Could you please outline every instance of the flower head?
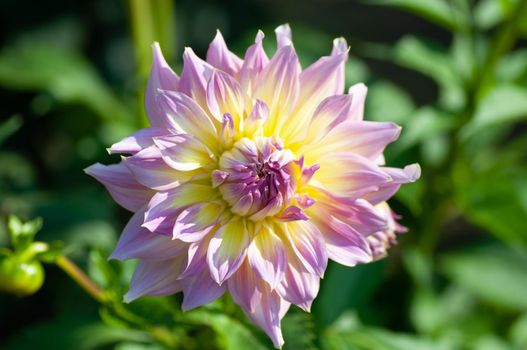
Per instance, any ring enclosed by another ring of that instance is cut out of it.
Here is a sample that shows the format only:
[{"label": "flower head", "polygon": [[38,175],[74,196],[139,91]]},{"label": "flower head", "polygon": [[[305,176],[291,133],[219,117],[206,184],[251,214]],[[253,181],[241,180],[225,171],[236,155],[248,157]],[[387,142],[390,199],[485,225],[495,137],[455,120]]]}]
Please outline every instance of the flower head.
[{"label": "flower head", "polygon": [[348,266],[370,262],[384,256],[388,247],[395,242],[395,233],[402,230],[386,202],[402,184],[414,181],[419,177],[419,166],[412,165],[399,169],[381,166],[384,147],[398,137],[401,128],[392,123],[363,121],[363,113],[366,88],[363,84],[354,85],[344,94],[344,65],[348,57],[348,48],[344,39],[336,39],[331,53],[302,70],[293,46],[289,26],[283,25],[276,29],[278,49],[270,60],[262,48],[263,32],[258,32],[254,45],[249,47],[243,60],[228,50],[219,31],[209,47],[206,61],[201,60],[187,47],[183,56],[184,66],[180,77],[167,65],[157,44],[153,45],[153,63],[144,103],[152,127],[140,130],[112,146],[108,152],[125,154],[120,163],[108,166],[94,164],[85,171],[104,184],[116,201],[125,208],[135,213],[125,228],[112,257],[116,259],[140,259],[124,300],[130,301],[145,295],[166,295],[183,292],[183,309],[187,310],[211,302],[227,291],[250,319],[262,328],[279,348],[283,343],[279,322],[292,303],[308,311],[317,293],[329,259]]}]

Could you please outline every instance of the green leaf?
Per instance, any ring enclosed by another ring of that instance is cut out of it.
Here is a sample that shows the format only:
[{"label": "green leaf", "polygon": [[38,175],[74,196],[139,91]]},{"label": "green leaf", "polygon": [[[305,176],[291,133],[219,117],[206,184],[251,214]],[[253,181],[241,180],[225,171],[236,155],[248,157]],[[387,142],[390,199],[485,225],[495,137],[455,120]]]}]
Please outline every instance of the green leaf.
[{"label": "green leaf", "polygon": [[368,97],[366,100],[366,110],[365,114],[367,119],[378,121],[392,121],[399,124],[403,124],[407,120],[409,115],[415,110],[415,106],[409,94],[394,84],[386,81],[370,84],[368,91]]},{"label": "green leaf", "polygon": [[415,14],[452,31],[464,29],[468,27],[468,22],[466,17],[460,9],[447,1],[443,0],[429,0],[425,1],[419,0],[374,0],[367,3],[371,4],[396,7]]},{"label": "green leaf", "polygon": [[428,339],[423,338],[403,333],[396,333],[373,327],[361,326],[357,319],[351,314],[346,314],[330,327],[326,331],[322,338],[323,349],[328,350],[431,350],[451,350],[451,348]]},{"label": "green leaf", "polygon": [[475,174],[468,172],[461,175],[456,175],[456,194],[459,207],[469,220],[513,246],[522,245],[527,247],[527,235],[525,229],[525,217],[527,217],[527,169],[508,166],[498,166],[487,171]]},{"label": "green leaf", "polygon": [[321,284],[321,289],[319,294],[313,305],[313,310],[317,324],[324,325],[328,325],[337,319],[343,312],[347,310],[364,306],[373,293],[382,281],[385,261],[377,261],[379,262],[363,265],[359,265],[351,268],[331,262],[326,272],[324,280]]},{"label": "green leaf", "polygon": [[452,110],[457,110],[464,106],[466,98],[463,88],[463,82],[454,65],[451,58],[444,49],[440,50],[421,40],[412,36],[406,36],[396,43],[393,54],[396,63],[408,68],[419,72],[433,79],[440,86],[440,92],[439,103],[446,108]]},{"label": "green leaf", "polygon": [[527,348],[527,313],[524,313],[515,321],[510,330],[510,339],[513,344],[519,349],[523,348]]},{"label": "green leaf", "polygon": [[509,17],[512,13],[519,0],[482,0],[476,3],[474,10],[474,21],[477,26],[481,29],[486,30],[494,27]]},{"label": "green leaf", "polygon": [[495,75],[498,81],[503,82],[507,82],[512,83],[521,84],[526,82],[527,74],[527,49],[520,49],[511,52],[500,59],[500,60],[496,65],[495,71]]},{"label": "green leaf", "polygon": [[527,310],[527,299],[525,291],[527,291],[527,276],[524,271],[527,264],[527,253],[505,247],[497,246],[495,247],[487,247],[467,252],[451,254],[444,257],[442,261],[442,271],[457,284],[465,288],[482,300],[490,304],[510,310]]},{"label": "green leaf", "polygon": [[316,339],[315,328],[312,315],[304,312],[294,312],[290,311],[282,321],[282,329],[284,336],[285,344],[283,348],[285,350],[315,350],[317,349],[314,343],[315,339]]},{"label": "green leaf", "polygon": [[488,93],[479,103],[473,118],[462,130],[462,137],[466,138],[475,134],[481,129],[491,127],[497,124],[511,123],[523,120],[527,117],[527,88],[523,86],[506,84],[497,86]]},{"label": "green leaf", "polygon": [[101,79],[92,65],[77,53],[45,42],[26,39],[18,42],[13,46],[3,49],[0,53],[0,86],[7,88],[19,90],[44,91],[50,94],[61,103],[84,105],[92,110],[113,129],[120,131],[123,135],[113,135],[118,137],[131,132],[132,119],[129,111]]},{"label": "green leaf", "polygon": [[42,227],[42,219],[38,218],[24,223],[17,217],[11,214],[8,219],[8,230],[11,243],[15,249],[20,251],[25,249],[33,242],[34,238],[37,233]]},{"label": "green leaf", "polygon": [[15,115],[0,124],[0,145],[8,138],[17,131],[19,130],[23,123],[22,118],[20,115]]},{"label": "green leaf", "polygon": [[198,310],[184,314],[186,319],[201,323],[210,326],[220,337],[221,348],[231,350],[244,350],[248,349],[255,350],[266,350],[267,348],[259,339],[254,336],[248,327],[234,319],[222,314],[211,312],[207,312],[199,310]]}]

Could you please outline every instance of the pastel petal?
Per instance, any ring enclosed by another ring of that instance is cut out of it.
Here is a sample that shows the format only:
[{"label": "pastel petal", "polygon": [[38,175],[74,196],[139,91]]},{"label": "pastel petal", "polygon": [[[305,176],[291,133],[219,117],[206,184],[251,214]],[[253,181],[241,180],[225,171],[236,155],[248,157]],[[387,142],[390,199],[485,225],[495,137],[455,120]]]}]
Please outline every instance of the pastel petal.
[{"label": "pastel petal", "polygon": [[202,143],[191,135],[185,134],[179,134],[175,135],[154,137],[154,141],[164,162],[170,167],[179,171],[192,171],[203,167],[210,163],[213,157]]},{"label": "pastel petal", "polygon": [[299,75],[300,71],[298,58],[294,50],[291,46],[285,46],[278,50],[269,63],[260,73],[254,88],[254,92],[252,96],[265,102],[269,108],[269,117],[268,121],[265,125],[266,132],[278,132],[277,126],[286,122],[297,100],[299,91]]},{"label": "pastel petal", "polygon": [[281,297],[289,302],[298,306],[304,310],[310,312],[311,305],[318,293],[320,284],[320,278],[318,275],[310,273],[298,259],[295,255],[290,253],[287,257],[288,259],[288,263],[284,278],[281,283],[277,288],[277,291]]},{"label": "pastel petal", "polygon": [[215,126],[212,121],[199,105],[189,97],[181,93],[169,91],[161,91],[159,95],[159,103],[163,110],[170,124],[170,128],[177,133],[184,133],[192,135],[198,139],[210,150],[214,152],[218,149],[217,131]]},{"label": "pastel petal", "polygon": [[207,253],[209,245],[211,239],[214,235],[214,232],[210,231],[202,240],[190,243],[189,246],[187,255],[183,263],[182,268],[181,278],[186,278],[194,275],[200,272],[205,268],[210,276],[208,268],[207,261]]},{"label": "pastel petal", "polygon": [[151,125],[157,127],[165,127],[165,122],[162,110],[161,111],[157,103],[157,95],[159,89],[177,91],[179,86],[179,78],[169,66],[163,56],[159,45],[156,41],[152,46],[153,58],[152,66],[147,86],[145,97],[145,104],[146,112],[149,118]]},{"label": "pastel petal", "polygon": [[285,46],[292,46],[292,32],[290,27],[289,24],[283,24],[276,28],[275,31],[278,49],[279,49]]},{"label": "pastel petal", "polygon": [[222,285],[218,285],[211,277],[208,269],[204,268],[201,272],[182,281],[183,287],[183,292],[184,296],[182,306],[183,311],[187,311],[194,308],[207,304],[215,300],[225,293],[227,286],[226,284]]},{"label": "pastel petal", "polygon": [[189,206],[181,211],[176,220],[173,230],[173,239],[178,239],[187,242],[195,242],[200,240],[212,230],[216,223],[222,209],[221,205],[214,203],[208,203],[204,202]]},{"label": "pastel petal", "polygon": [[250,242],[248,229],[244,220],[240,219],[234,219],[218,229],[210,242],[207,256],[207,260],[212,277],[218,284],[222,284],[226,280],[239,268],[245,258],[248,246]]},{"label": "pastel petal", "polygon": [[257,99],[254,104],[251,112],[245,121],[244,130],[245,134],[250,137],[256,134],[261,135],[262,133],[262,128],[269,116],[269,109],[267,105],[262,101]]},{"label": "pastel petal", "polygon": [[133,212],[137,211],[145,205],[155,193],[152,190],[140,184],[122,161],[121,163],[106,166],[99,163],[94,164],[84,170],[89,175],[93,177],[103,184],[110,193],[113,199],[124,208]]},{"label": "pastel petal", "polygon": [[239,78],[240,84],[244,93],[250,93],[253,89],[253,83],[256,81],[259,74],[268,64],[269,60],[263,48],[262,42],[264,37],[263,32],[259,31],[255,39],[255,43],[247,49],[241,69]]},{"label": "pastel petal", "polygon": [[145,211],[143,209],[136,212],[125,227],[114,251],[110,256],[110,259],[125,260],[132,259],[166,260],[175,258],[187,252],[188,244],[180,241],[175,241],[164,235],[153,233],[142,227]]},{"label": "pastel petal", "polygon": [[389,175],[385,173],[377,166],[372,162],[354,153],[333,153],[325,156],[320,162],[320,168],[313,176],[312,182],[314,187],[315,186],[339,197],[350,198],[358,198],[366,193],[377,190],[381,185],[389,183],[391,179]]},{"label": "pastel petal", "polygon": [[309,272],[322,277],[326,269],[328,259],[324,239],[318,228],[311,221],[292,221],[282,225],[283,232],[289,242],[291,247],[298,258]]},{"label": "pastel petal", "polygon": [[228,281],[228,285],[229,291],[233,299],[243,310],[247,317],[263,329],[272,340],[275,347],[281,348],[284,342],[280,326],[280,321],[289,307],[289,303],[283,301],[278,294],[269,287],[269,285],[259,278],[246,261]]},{"label": "pastel petal", "polygon": [[183,56],[183,67],[180,80],[179,91],[180,91],[193,99],[201,106],[206,106],[206,87],[212,73],[215,70],[213,66],[199,58],[193,51],[193,49],[186,47]]},{"label": "pastel petal", "polygon": [[366,239],[358,232],[348,225],[337,219],[331,215],[322,215],[314,220],[315,223],[322,233],[325,241],[329,258],[337,262],[346,266],[354,266],[360,263],[372,262],[372,252]]},{"label": "pastel petal", "polygon": [[168,166],[163,159],[160,150],[155,146],[151,146],[144,149],[132,156],[123,158],[123,162],[137,180],[141,184],[155,190],[162,191],[171,189],[178,186],[181,183],[190,180],[193,174],[187,173],[179,172]]},{"label": "pastel petal", "polygon": [[191,183],[185,183],[167,192],[159,192],[154,195],[148,205],[145,215],[143,226],[153,232],[157,232],[172,236],[175,223],[178,216],[187,206],[201,202],[207,202],[213,200],[217,195],[213,189],[209,186]]},{"label": "pastel petal", "polygon": [[163,296],[175,294],[182,290],[182,283],[178,279],[181,262],[181,259],[172,259],[170,260],[141,260],[136,267],[128,292],[124,295],[124,301],[128,303],[143,296]]},{"label": "pastel petal", "polygon": [[[318,105],[326,98],[330,96],[343,94],[344,90],[344,65],[348,58],[348,51],[334,50],[334,54],[330,56],[326,56],[321,58],[303,71],[299,76],[300,84],[300,91],[297,105],[294,112],[287,122],[281,135],[284,139],[294,141],[299,141],[304,134]],[[336,45],[341,45],[340,41],[336,41]]]},{"label": "pastel petal", "polygon": [[353,97],[352,102],[352,107],[351,109],[352,113],[350,116],[350,120],[363,120],[365,101],[367,94],[368,88],[362,83],[357,83],[349,88],[348,94]]},{"label": "pastel petal", "polygon": [[221,71],[216,70],[212,74],[207,86],[207,103],[210,111],[215,118],[219,121],[221,121],[224,114],[229,113],[234,118],[235,125],[239,125],[240,121],[244,116],[244,97],[238,82],[226,73]]},{"label": "pastel petal", "polygon": [[387,173],[392,179],[392,181],[386,184],[380,186],[378,190],[374,192],[366,194],[364,198],[374,205],[385,201],[392,197],[399,189],[402,184],[415,182],[420,177],[421,173],[421,167],[417,164],[412,164],[407,166],[403,169],[382,167],[383,172]]},{"label": "pastel petal", "polygon": [[167,134],[167,131],[161,128],[157,127],[150,127],[148,128],[141,129],[134,133],[126,137],[122,140],[112,145],[108,150],[109,154],[114,154],[118,153],[125,154],[134,154],[152,145],[154,141],[153,140],[154,137],[161,136]]},{"label": "pastel petal", "polygon": [[206,59],[208,63],[232,76],[236,76],[238,72],[239,72],[243,62],[240,58],[230,51],[228,49],[224,39],[220,31],[218,29],[216,35],[214,39],[211,43],[207,52],[207,57]]},{"label": "pastel petal", "polygon": [[264,228],[257,234],[249,246],[247,255],[249,263],[253,270],[265,281],[270,285],[271,289],[273,289],[279,284],[283,277],[287,264],[286,252],[284,245],[278,236],[268,228]]}]

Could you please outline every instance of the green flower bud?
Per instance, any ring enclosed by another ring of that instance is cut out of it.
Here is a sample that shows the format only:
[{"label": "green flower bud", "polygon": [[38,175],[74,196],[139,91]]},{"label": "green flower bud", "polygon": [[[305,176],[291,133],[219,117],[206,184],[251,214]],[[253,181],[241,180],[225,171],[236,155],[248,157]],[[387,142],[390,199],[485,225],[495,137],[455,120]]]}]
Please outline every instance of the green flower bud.
[{"label": "green flower bud", "polygon": [[36,260],[28,261],[22,261],[15,255],[0,257],[0,291],[11,293],[20,296],[28,296],[33,294],[40,289],[44,281],[44,270],[40,262]]}]

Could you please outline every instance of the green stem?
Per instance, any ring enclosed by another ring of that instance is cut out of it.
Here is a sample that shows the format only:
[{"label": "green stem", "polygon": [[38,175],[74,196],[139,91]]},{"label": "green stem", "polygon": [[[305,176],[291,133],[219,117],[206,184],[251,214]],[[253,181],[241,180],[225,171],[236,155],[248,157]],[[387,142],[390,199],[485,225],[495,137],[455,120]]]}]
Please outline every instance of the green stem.
[{"label": "green stem", "polygon": [[83,289],[92,297],[97,301],[104,304],[107,300],[105,292],[96,285],[75,263],[65,256],[61,255],[56,259],[56,265],[59,267],[79,285]]}]

